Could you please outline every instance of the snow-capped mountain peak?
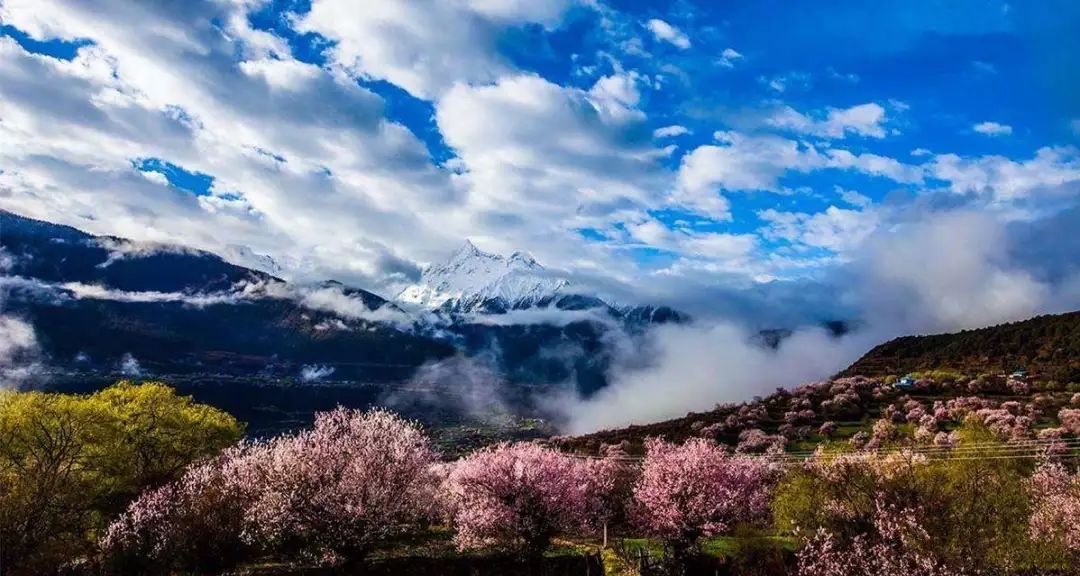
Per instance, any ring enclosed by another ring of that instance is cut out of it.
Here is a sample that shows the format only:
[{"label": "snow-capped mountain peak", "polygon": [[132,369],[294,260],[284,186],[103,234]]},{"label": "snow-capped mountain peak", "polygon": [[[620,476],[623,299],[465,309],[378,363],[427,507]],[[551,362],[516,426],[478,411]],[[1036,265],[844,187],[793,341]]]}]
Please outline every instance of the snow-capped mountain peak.
[{"label": "snow-capped mountain peak", "polygon": [[402,291],[397,298],[399,302],[435,309],[458,312],[499,311],[532,306],[549,300],[568,285],[568,281],[550,273],[528,253],[516,252],[507,257],[482,251],[467,240],[464,245],[454,252],[446,262],[429,266],[423,271],[420,281]]}]

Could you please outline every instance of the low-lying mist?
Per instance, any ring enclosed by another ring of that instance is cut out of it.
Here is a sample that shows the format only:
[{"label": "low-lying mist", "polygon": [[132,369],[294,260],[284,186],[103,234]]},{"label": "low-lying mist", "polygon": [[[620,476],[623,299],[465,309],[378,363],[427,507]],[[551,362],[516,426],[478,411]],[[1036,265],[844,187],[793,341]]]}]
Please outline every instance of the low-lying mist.
[{"label": "low-lying mist", "polygon": [[[1080,226],[1080,213],[1073,209],[1046,220],[1005,222],[991,215],[969,211],[937,212],[894,225],[877,232],[841,267],[824,280],[805,283],[808,302],[821,302],[821,291],[831,294],[838,307],[853,310],[856,329],[841,337],[815,326],[798,327],[773,350],[755,340],[755,318],[700,318],[691,325],[667,325],[651,329],[642,345],[628,347],[633,352],[619,356],[610,371],[609,386],[587,399],[569,392],[551,400],[551,404],[562,416],[566,433],[580,433],[682,416],[691,411],[706,411],[719,402],[744,401],[775,389],[823,379],[843,369],[875,345],[900,335],[945,332],[979,327],[1080,308],[1080,248],[1063,246]],[[765,310],[771,303],[762,300],[759,304]]]}]

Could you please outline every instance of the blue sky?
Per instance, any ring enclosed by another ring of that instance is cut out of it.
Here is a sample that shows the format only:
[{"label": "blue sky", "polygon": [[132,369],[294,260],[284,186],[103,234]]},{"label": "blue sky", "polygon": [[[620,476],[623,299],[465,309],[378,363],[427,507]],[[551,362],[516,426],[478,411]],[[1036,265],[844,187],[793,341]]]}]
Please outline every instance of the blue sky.
[{"label": "blue sky", "polygon": [[[926,318],[897,310],[910,324],[951,327],[1076,304],[1071,263],[1080,253],[1011,244],[1021,227],[1029,236],[1076,213],[1080,179],[1080,74],[1072,56],[1080,52],[1080,7],[1074,2],[1005,2],[997,0],[796,3],[775,1],[677,2],[467,0],[351,3],[343,0],[161,3],[4,0],[0,5],[0,138],[0,208],[137,240],[182,243],[220,252],[237,244],[273,257],[296,279],[340,278],[391,296],[414,279],[423,264],[441,259],[467,238],[490,251],[526,250],[576,283],[622,300],[662,300],[700,308],[723,298],[729,312],[765,293],[771,304],[812,296],[837,293],[838,306],[865,307],[891,273],[873,264],[945,226],[969,225],[955,234],[992,246],[961,278],[934,288],[900,285],[895,298],[935,310]],[[928,244],[921,251],[941,258],[944,270],[973,257]],[[1057,262],[1012,261],[1019,254],[1055,254]],[[876,288],[836,293],[838,283]]]}]

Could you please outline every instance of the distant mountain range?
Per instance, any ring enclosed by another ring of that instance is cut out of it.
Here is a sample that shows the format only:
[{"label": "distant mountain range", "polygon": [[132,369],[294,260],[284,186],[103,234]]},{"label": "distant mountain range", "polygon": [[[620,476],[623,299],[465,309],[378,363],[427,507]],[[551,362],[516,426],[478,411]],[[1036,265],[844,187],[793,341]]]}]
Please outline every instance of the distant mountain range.
[{"label": "distant mountain range", "polygon": [[[419,281],[392,301],[366,290],[332,281],[315,284],[292,284],[273,274],[282,269],[270,258],[241,247],[228,247],[226,258],[186,247],[91,235],[74,228],[43,222],[0,211],[0,311],[33,324],[44,368],[40,378],[60,387],[93,387],[123,376],[161,377],[173,383],[216,387],[215,397],[235,411],[248,408],[224,389],[226,384],[239,396],[243,386],[310,386],[369,390],[348,402],[379,402],[400,387],[442,387],[437,394],[476,394],[475,390],[454,391],[463,360],[481,367],[488,380],[484,393],[511,407],[528,405],[536,395],[569,385],[586,395],[605,386],[614,332],[631,339],[657,323],[687,321],[687,316],[664,306],[618,307],[578,290],[522,252],[506,257],[483,252],[468,242],[444,263],[427,267]],[[250,419],[274,419],[281,406],[263,406],[259,414],[240,414]],[[440,363],[458,362],[438,383]],[[418,373],[426,379],[422,386],[415,386]]]},{"label": "distant mountain range", "polygon": [[457,317],[473,314],[505,314],[509,312],[540,309],[570,311],[595,311],[633,325],[688,321],[688,316],[667,306],[615,306],[596,296],[576,290],[569,280],[546,269],[527,253],[515,252],[508,257],[482,251],[468,239],[446,262],[425,267],[417,283],[402,290],[394,300],[404,308],[417,307]]}]

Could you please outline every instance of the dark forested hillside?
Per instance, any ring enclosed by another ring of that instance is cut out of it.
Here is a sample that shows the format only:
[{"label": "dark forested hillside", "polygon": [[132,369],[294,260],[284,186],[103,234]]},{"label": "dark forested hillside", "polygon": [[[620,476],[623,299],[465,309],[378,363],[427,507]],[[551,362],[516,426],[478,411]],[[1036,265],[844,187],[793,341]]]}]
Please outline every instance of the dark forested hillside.
[{"label": "dark forested hillside", "polygon": [[1080,311],[1057,315],[1045,315],[1018,322],[949,334],[900,337],[875,347],[839,375],[844,376],[858,375],[879,376],[927,370],[952,370],[971,375],[1009,371],[1022,367],[1041,379],[1065,382],[1080,381]]}]

